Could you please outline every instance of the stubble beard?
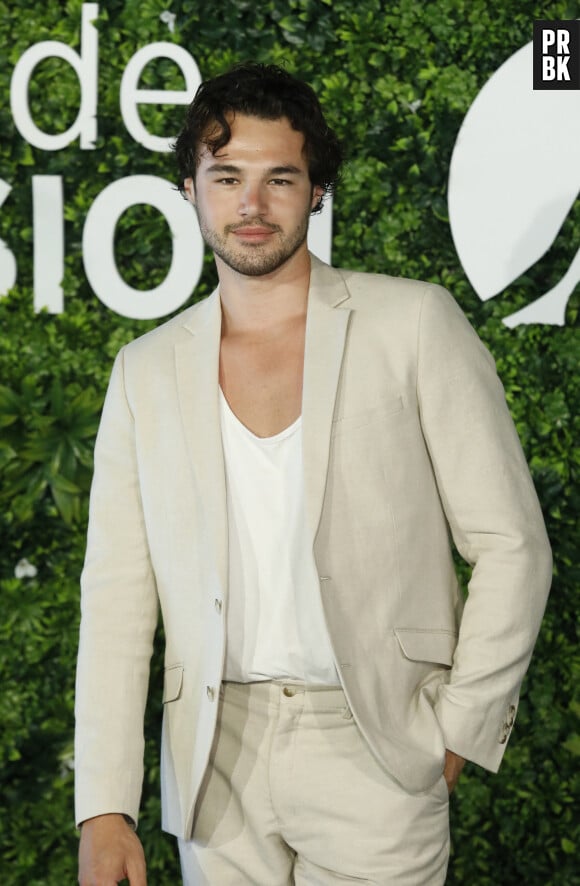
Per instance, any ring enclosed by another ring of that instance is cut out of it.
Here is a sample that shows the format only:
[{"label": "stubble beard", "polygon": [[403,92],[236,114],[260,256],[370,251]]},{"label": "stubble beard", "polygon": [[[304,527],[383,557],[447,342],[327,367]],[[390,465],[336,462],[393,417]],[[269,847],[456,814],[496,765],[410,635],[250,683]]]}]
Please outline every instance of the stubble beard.
[{"label": "stubble beard", "polygon": [[[255,277],[271,274],[293,257],[303,244],[307,237],[310,212],[306,214],[300,223],[290,234],[286,234],[277,226],[268,224],[258,218],[235,225],[226,226],[223,234],[206,226],[202,215],[198,212],[200,231],[206,244],[226,265],[239,274]],[[274,249],[270,243],[233,242],[236,236],[232,232],[237,228],[253,226],[273,229],[273,237],[277,237],[277,244]]]}]

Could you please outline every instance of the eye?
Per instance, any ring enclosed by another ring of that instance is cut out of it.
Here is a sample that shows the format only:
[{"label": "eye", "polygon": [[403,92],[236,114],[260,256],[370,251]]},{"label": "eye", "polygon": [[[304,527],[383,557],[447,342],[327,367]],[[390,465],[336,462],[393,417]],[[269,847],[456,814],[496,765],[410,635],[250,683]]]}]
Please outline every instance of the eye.
[{"label": "eye", "polygon": [[229,185],[238,183],[238,180],[232,177],[225,177],[227,178],[222,178],[217,180],[217,183],[220,184]]},{"label": "eye", "polygon": [[278,178],[276,178],[271,180],[271,183],[278,186],[287,186],[293,184],[290,180]]}]

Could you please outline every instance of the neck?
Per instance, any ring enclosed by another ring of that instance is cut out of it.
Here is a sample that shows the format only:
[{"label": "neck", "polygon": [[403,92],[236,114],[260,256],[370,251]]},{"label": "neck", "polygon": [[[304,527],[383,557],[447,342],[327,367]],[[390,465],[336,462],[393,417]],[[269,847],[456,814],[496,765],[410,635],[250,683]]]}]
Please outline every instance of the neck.
[{"label": "neck", "polygon": [[257,332],[268,329],[300,316],[305,316],[310,278],[310,257],[306,247],[271,274],[257,277],[245,276],[234,271],[216,256],[216,263],[218,271],[223,323],[223,333],[242,332]]}]

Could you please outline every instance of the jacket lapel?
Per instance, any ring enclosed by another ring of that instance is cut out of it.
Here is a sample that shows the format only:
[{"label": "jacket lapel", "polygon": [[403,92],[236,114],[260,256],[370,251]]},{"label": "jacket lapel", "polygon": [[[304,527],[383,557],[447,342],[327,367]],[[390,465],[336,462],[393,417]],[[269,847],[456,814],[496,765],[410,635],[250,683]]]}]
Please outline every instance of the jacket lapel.
[{"label": "jacket lapel", "polygon": [[227,512],[225,478],[218,396],[221,322],[221,308],[217,288],[207,299],[199,304],[194,312],[188,314],[183,325],[190,337],[175,346],[176,375],[182,423],[196,486],[195,495],[202,505],[209,543],[215,545],[214,554],[222,587],[227,589]]},{"label": "jacket lapel", "polygon": [[302,411],[304,478],[305,484],[306,517],[314,540],[320,520],[328,467],[332,423],[350,313],[350,309],[342,304],[350,297],[340,272],[327,266],[311,255],[312,264],[307,316]]}]

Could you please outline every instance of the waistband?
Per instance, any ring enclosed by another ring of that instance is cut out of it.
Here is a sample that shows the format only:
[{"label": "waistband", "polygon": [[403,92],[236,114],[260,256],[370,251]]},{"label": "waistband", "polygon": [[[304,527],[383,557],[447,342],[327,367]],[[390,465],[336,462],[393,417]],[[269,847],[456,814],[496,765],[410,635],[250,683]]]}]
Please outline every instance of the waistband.
[{"label": "waistband", "polygon": [[308,684],[294,680],[275,679],[274,680],[239,683],[232,681],[223,681],[221,689],[221,693],[224,698],[240,699],[243,697],[255,704],[272,705],[278,706],[287,705],[293,702],[314,710],[331,709],[346,709],[350,714],[350,709],[342,687],[322,684]]}]

